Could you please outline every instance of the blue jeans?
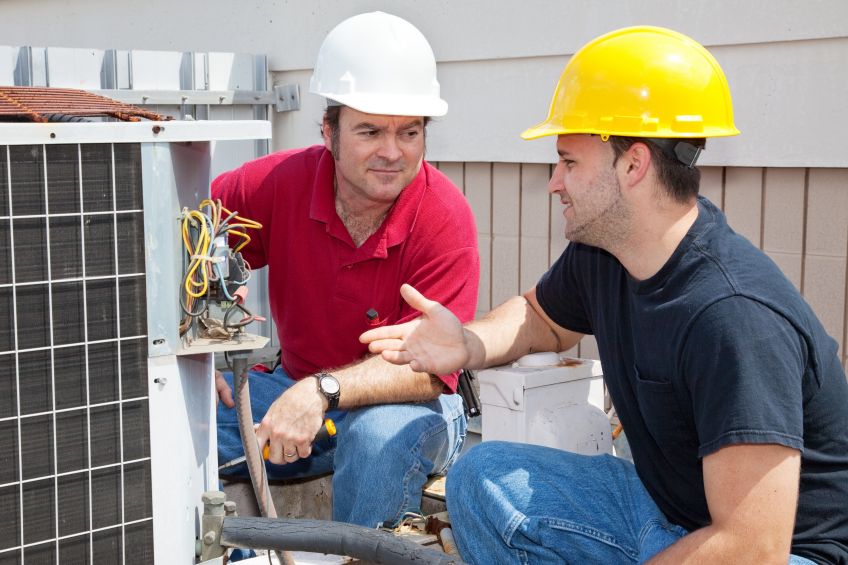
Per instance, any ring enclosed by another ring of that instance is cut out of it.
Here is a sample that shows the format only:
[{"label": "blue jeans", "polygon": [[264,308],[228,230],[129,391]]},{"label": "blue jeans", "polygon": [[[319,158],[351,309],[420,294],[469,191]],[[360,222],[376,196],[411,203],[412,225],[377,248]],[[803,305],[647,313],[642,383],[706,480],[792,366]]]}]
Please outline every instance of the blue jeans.
[{"label": "blue jeans", "polygon": [[[333,519],[375,528],[380,522],[393,526],[408,512],[420,512],[421,491],[429,475],[445,473],[460,452],[466,432],[466,422],[460,395],[442,395],[434,401],[421,403],[377,405],[346,411],[329,411],[325,416],[333,419],[337,428],[337,437],[314,444],[311,457],[285,465],[266,464],[270,480],[308,477],[333,472]],[[296,382],[279,367],[273,374],[250,371],[249,382],[254,421],[258,423],[276,398]],[[235,411],[219,403],[217,411],[218,456],[220,465],[244,454]],[[221,471],[222,476],[248,477],[246,466],[242,464]],[[232,386],[232,375],[225,372],[226,381]]]},{"label": "blue jeans", "polygon": [[[609,455],[585,456],[534,445],[489,441],[474,447],[458,460],[449,473],[446,488],[447,501],[455,538],[463,559],[470,564],[545,563],[605,564],[643,563],[688,533],[685,529],[668,521],[647,492],[630,462]],[[790,565],[813,565],[811,561],[792,555]]]}]

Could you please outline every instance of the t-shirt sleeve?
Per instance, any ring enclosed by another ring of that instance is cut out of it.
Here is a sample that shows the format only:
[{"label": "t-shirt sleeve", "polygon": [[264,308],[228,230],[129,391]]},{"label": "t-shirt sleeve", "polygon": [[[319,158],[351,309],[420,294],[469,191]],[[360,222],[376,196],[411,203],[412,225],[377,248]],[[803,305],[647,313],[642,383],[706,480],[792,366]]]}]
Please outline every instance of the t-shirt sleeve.
[{"label": "t-shirt sleeve", "polygon": [[[266,266],[265,239],[270,229],[271,210],[273,209],[273,195],[267,183],[267,179],[257,178],[251,168],[252,164],[248,163],[241,167],[219,175],[211,184],[211,194],[213,199],[221,199],[224,207],[244,218],[258,222],[263,225],[263,229],[238,229],[246,233],[252,240],[240,251],[253,270]],[[230,235],[230,245],[238,245],[241,241],[241,237]]]},{"label": "t-shirt sleeve", "polygon": [[802,386],[806,373],[807,349],[802,337],[784,317],[761,303],[745,297],[733,296],[715,303],[698,316],[687,337],[683,351],[683,373],[692,402],[699,443],[699,456],[704,457],[726,446],[736,444],[778,444],[803,451],[803,403]]},{"label": "t-shirt sleeve", "polygon": [[582,274],[578,262],[579,247],[571,242],[557,260],[538,282],[536,288],[536,297],[539,304],[547,316],[560,326],[569,330],[584,334],[593,334],[591,323],[583,298],[580,275],[586,275],[585,268]]}]

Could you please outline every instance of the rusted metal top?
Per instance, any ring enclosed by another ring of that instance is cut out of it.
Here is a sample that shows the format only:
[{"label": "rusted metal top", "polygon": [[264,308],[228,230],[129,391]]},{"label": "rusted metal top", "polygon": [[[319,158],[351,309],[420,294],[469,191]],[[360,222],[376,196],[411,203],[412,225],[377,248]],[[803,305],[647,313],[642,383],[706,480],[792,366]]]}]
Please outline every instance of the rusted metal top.
[{"label": "rusted metal top", "polygon": [[132,122],[139,121],[143,118],[155,121],[166,121],[172,118],[81,90],[74,89],[39,87],[12,87],[2,86],[0,90],[0,121],[23,121],[38,122],[61,121],[69,117],[110,117]]}]

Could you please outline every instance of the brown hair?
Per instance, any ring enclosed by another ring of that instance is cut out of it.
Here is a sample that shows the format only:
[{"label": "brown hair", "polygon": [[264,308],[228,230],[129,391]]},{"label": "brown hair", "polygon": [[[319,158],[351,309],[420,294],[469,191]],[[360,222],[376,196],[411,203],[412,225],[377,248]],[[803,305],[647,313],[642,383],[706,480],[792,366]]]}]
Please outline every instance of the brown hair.
[{"label": "brown hair", "polygon": [[[698,194],[700,181],[700,170],[696,167],[681,163],[671,150],[667,151],[649,138],[610,136],[609,141],[615,154],[613,163],[635,143],[640,142],[645,144],[649,149],[654,166],[659,180],[666,189],[668,195],[674,200],[681,203],[685,203]],[[706,140],[702,138],[676,140],[686,142],[700,148],[704,148]]]}]

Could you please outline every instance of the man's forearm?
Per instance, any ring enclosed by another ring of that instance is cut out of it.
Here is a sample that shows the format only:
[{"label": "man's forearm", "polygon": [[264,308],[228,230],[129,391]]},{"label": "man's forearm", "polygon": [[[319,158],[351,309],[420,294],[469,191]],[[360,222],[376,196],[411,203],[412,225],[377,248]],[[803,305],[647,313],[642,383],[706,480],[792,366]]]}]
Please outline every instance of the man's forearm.
[{"label": "man's forearm", "polygon": [[507,363],[529,353],[541,351],[561,351],[563,345],[558,337],[535,311],[529,301],[523,296],[515,296],[487,314],[484,318],[466,324],[464,333],[467,346],[471,356],[467,368],[479,369]]},{"label": "man's forearm", "polygon": [[784,547],[771,547],[759,541],[755,536],[751,538],[739,532],[726,532],[713,526],[708,526],[691,532],[652,558],[647,564],[652,565],[678,565],[688,563],[698,564],[705,563],[731,563],[786,564],[789,556]]},{"label": "man's forearm", "polygon": [[437,397],[444,390],[442,381],[425,373],[414,372],[407,365],[401,366],[390,364],[377,355],[365,360],[331,372],[339,380],[341,393],[339,401],[339,408],[348,409],[368,405],[427,401]]}]

